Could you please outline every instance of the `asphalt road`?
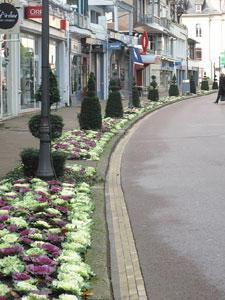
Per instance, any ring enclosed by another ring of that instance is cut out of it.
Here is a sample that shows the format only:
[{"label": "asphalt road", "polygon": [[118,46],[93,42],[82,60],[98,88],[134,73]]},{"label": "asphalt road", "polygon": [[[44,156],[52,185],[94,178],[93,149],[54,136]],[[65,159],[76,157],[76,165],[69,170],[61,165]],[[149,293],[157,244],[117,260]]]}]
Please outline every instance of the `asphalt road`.
[{"label": "asphalt road", "polygon": [[213,104],[215,94],[203,97],[192,99],[163,108],[145,118],[132,136],[125,149],[122,162],[122,183],[131,223],[149,300],[218,300],[225,299],[225,103]]}]

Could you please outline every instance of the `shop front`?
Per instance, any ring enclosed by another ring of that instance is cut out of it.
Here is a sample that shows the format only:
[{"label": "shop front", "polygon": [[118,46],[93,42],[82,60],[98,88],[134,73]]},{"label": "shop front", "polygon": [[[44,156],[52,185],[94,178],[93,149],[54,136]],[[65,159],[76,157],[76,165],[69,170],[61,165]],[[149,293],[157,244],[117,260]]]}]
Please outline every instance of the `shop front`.
[{"label": "shop front", "polygon": [[81,64],[82,59],[81,54],[81,44],[79,40],[71,37],[70,61],[70,105],[75,105],[81,102],[81,97],[82,87],[81,82],[82,72],[81,68],[82,62]]},{"label": "shop front", "polygon": [[8,91],[8,84],[9,64],[9,51],[7,42],[5,42],[3,48],[1,48],[0,53],[0,119],[2,119],[10,115],[11,111],[10,110],[9,100]]},{"label": "shop front", "polygon": [[20,38],[20,78],[21,100],[20,98],[21,111],[29,109],[37,108],[40,104],[36,102],[35,97],[35,93],[38,86],[38,65],[39,61],[38,50],[37,43],[38,45],[38,37],[27,33],[21,33]]},{"label": "shop front", "polygon": [[174,61],[170,60],[167,59],[162,57],[161,60],[160,77],[160,85],[162,90],[168,91],[169,87],[170,84],[174,73]]}]

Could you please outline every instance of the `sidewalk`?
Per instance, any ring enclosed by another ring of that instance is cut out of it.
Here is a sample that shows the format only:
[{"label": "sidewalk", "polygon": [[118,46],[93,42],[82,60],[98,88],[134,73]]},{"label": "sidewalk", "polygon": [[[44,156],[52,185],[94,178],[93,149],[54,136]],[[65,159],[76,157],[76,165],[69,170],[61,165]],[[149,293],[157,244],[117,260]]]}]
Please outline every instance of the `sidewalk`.
[{"label": "sidewalk", "polygon": [[[28,113],[22,116],[17,117],[9,120],[4,120],[4,126],[0,128],[0,178],[5,175],[11,170],[19,163],[20,159],[20,152],[25,148],[30,147],[39,148],[39,139],[33,137],[30,132],[28,126],[28,122],[31,116],[37,113],[37,112],[33,113]],[[52,111],[53,114],[57,114],[63,117],[65,131],[74,129],[79,127],[77,116],[80,110],[80,105],[75,107],[67,107]],[[105,102],[102,102],[102,112],[104,112]]]}]

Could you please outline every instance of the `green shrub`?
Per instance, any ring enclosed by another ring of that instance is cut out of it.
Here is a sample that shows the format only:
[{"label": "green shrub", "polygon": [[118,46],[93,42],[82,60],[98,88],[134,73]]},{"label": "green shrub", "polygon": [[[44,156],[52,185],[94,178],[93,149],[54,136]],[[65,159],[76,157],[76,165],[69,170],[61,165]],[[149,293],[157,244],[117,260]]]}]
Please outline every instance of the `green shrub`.
[{"label": "green shrub", "polygon": [[[25,148],[20,154],[21,159],[23,166],[23,172],[25,176],[30,177],[35,177],[37,172],[39,157],[39,151],[38,149],[30,148]],[[62,177],[64,173],[64,169],[67,156],[65,153],[59,152],[52,152],[52,154],[53,166],[55,171],[56,177]]]},{"label": "green shrub", "polygon": [[140,100],[139,91],[136,85],[135,81],[133,82],[132,93],[132,103],[134,107],[139,108],[141,107]]},{"label": "green shrub", "polygon": [[107,117],[118,118],[122,118],[123,116],[123,109],[121,95],[119,91],[120,87],[118,85],[116,80],[110,80],[109,89],[109,95],[106,106],[105,112],[105,116]]},{"label": "green shrub", "polygon": [[[60,94],[59,92],[57,80],[55,74],[51,71],[53,70],[49,69],[49,98],[50,106],[55,103],[61,102],[60,101]],[[42,84],[37,91],[36,90],[35,97],[36,101],[42,101]]]},{"label": "green shrub", "polygon": [[169,91],[169,96],[179,96],[179,91],[178,87],[176,83],[176,77],[174,73],[170,86]]},{"label": "green shrub", "polygon": [[55,171],[56,177],[62,177],[64,175],[65,163],[66,163],[67,155],[64,153],[56,151],[52,152],[52,154],[53,166]]},{"label": "green shrub", "polygon": [[[62,134],[62,132],[64,125],[62,117],[57,115],[50,115],[49,117],[50,127],[50,131],[51,139],[53,139],[53,140],[60,137]],[[40,134],[39,130],[41,121],[41,115],[35,115],[33,116],[32,116],[28,123],[29,129],[32,135],[37,138],[40,138]]]},{"label": "green shrub", "polygon": [[212,87],[213,90],[217,90],[219,88],[216,74],[214,75],[214,79]]},{"label": "green shrub", "polygon": [[79,115],[78,116],[80,127],[80,129],[87,130],[97,130],[101,129],[102,125],[101,106],[98,97],[96,97],[96,90],[95,77],[93,73],[91,73],[89,77],[88,84],[87,96],[85,96],[82,102],[81,107],[81,111]]},{"label": "green shrub", "polygon": [[158,101],[159,99],[158,87],[157,87],[158,85],[156,81],[156,76],[152,75],[152,82],[151,82],[149,87],[148,90],[148,99],[152,101]]},{"label": "green shrub", "polygon": [[17,166],[7,173],[7,174],[3,177],[10,180],[11,181],[15,181],[20,179],[23,178],[24,174],[23,172],[23,168],[22,165],[17,165]]},{"label": "green shrub", "polygon": [[191,76],[190,81],[190,93],[195,94],[196,94],[196,86],[195,81],[193,77],[194,76]]},{"label": "green shrub", "polygon": [[209,90],[209,86],[208,79],[206,76],[206,73],[204,73],[204,76],[201,83],[201,90]]}]

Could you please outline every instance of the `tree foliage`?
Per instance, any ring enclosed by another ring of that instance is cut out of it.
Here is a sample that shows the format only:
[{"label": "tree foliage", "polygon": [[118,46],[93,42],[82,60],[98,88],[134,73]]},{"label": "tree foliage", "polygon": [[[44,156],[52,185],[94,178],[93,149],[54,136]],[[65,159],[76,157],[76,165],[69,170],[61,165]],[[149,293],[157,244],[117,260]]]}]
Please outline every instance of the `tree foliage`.
[{"label": "tree foliage", "polygon": [[[53,70],[49,69],[49,96],[50,106],[54,104],[60,102],[60,94],[59,92],[57,79],[55,75],[52,71]],[[36,101],[42,101],[42,83],[37,91],[36,91],[35,95]]]}]

